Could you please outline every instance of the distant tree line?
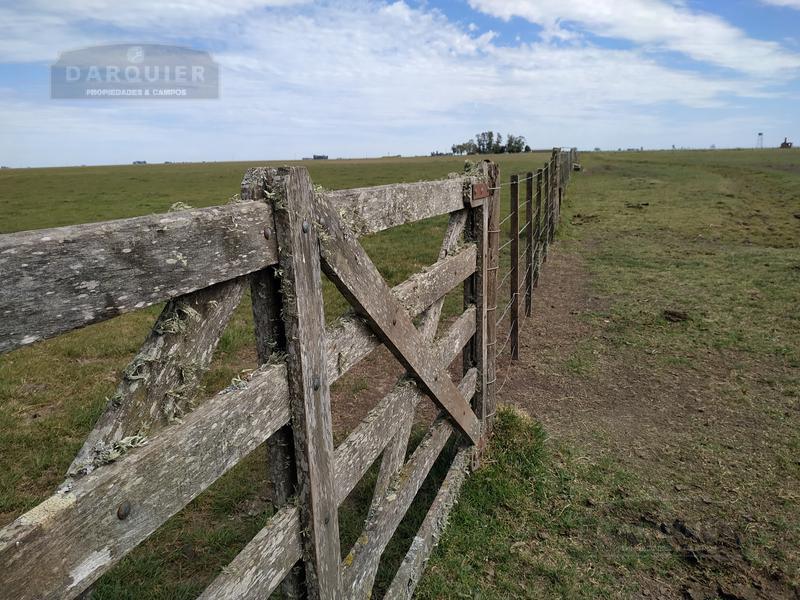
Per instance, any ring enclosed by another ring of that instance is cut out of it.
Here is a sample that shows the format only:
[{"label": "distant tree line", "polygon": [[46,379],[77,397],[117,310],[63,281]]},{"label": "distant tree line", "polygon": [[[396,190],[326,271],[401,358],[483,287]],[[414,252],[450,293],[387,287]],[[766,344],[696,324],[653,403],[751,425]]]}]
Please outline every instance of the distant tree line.
[{"label": "distant tree line", "polygon": [[530,152],[531,149],[523,136],[516,136],[512,134],[508,134],[504,143],[502,134],[491,131],[486,131],[476,135],[474,139],[463,143],[452,145],[452,153],[457,155],[470,154],[488,154],[511,153]]}]

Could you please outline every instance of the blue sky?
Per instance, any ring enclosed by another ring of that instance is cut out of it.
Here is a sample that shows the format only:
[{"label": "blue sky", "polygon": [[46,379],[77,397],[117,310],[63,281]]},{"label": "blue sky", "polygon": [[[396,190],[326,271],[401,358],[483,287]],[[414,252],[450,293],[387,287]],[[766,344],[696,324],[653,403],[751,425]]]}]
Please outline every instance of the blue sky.
[{"label": "blue sky", "polygon": [[[175,161],[291,159],[321,152],[335,157],[428,154],[487,129],[524,135],[533,147],[576,146],[583,148],[753,146],[761,130],[768,145],[776,145],[786,136],[800,142],[800,0],[407,0],[400,2],[373,0],[312,1],[308,0],[133,0],[123,3],[112,0],[0,0],[0,165],[31,166]],[[49,67],[62,51],[114,42],[176,44],[210,51],[222,70],[222,88],[219,100],[50,100]]]}]

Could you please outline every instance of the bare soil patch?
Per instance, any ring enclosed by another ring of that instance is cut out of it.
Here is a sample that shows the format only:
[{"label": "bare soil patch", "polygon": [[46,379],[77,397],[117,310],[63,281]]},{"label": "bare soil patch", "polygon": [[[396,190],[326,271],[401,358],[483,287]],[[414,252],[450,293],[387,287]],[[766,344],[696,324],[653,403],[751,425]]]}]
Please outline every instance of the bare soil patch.
[{"label": "bare soil patch", "polygon": [[[759,538],[769,533],[779,546],[781,522],[800,518],[797,514],[782,514],[781,498],[791,498],[798,491],[781,479],[780,465],[770,451],[770,440],[788,433],[775,428],[775,412],[782,413],[788,423],[797,423],[797,405],[770,390],[770,371],[775,365],[747,363],[745,358],[711,350],[693,365],[668,367],[654,355],[613,346],[604,332],[602,315],[607,301],[593,295],[586,265],[578,254],[559,249],[551,253],[535,296],[533,317],[524,321],[520,345],[520,361],[512,364],[507,355],[500,360],[499,381],[505,382],[499,401],[519,407],[541,422],[555,443],[566,443],[580,449],[590,462],[610,458],[635,475],[653,503],[591,507],[626,528],[628,539],[611,539],[607,542],[671,553],[675,559],[668,568],[635,571],[635,586],[645,598],[800,598],[790,565],[797,565],[797,550],[789,541],[770,552],[787,557],[785,561],[765,561],[750,550]],[[732,400],[725,390],[735,382],[745,381],[763,405],[757,407]]]}]

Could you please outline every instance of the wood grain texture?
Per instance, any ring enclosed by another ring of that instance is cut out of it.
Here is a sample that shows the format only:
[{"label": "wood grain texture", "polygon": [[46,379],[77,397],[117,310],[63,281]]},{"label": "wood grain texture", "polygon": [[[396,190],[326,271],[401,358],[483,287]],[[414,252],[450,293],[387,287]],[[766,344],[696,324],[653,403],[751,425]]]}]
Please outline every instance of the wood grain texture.
[{"label": "wood grain texture", "polygon": [[182,211],[99,223],[0,235],[0,271],[3,275],[3,284],[0,288],[0,353],[64,332],[170,299],[259,269],[277,261],[276,246],[263,237],[263,224],[271,221],[271,209],[262,203],[244,202],[211,208]]},{"label": "wood grain texture", "polygon": [[322,192],[322,197],[357,237],[381,231],[401,225],[453,212],[463,208],[465,182],[472,182],[470,177],[455,177],[447,180],[385,185],[372,187]]},{"label": "wood grain texture", "polygon": [[538,286],[542,261],[543,247],[542,205],[543,187],[543,169],[538,169],[536,173],[536,186],[535,199],[536,203],[535,216],[534,252],[533,267],[533,287]]},{"label": "wood grain texture", "polygon": [[[410,318],[416,317],[467,277],[475,269],[475,245],[467,245],[456,253],[441,260],[419,273],[413,275],[390,290],[400,304],[405,307]],[[328,370],[332,382],[339,378],[362,359],[382,343],[365,319],[356,315],[347,315],[339,319],[329,327],[326,333]]]},{"label": "wood grain texture", "polygon": [[[56,494],[0,531],[0,571],[3,585],[0,596],[18,599],[75,597],[168,519],[276,431],[290,421],[285,365],[263,366],[242,389],[233,386],[205,402],[180,423],[163,430],[145,445],[75,482],[71,489]],[[388,440],[393,429],[380,417],[398,410],[396,388],[336,451],[336,499],[340,504],[381,452],[385,444],[371,445],[374,440]],[[436,343],[439,364],[443,367],[451,362],[474,332],[474,308],[461,315]],[[126,499],[134,509],[127,521],[119,521],[116,516],[117,506]],[[29,564],[44,564],[34,585],[29,582]],[[80,569],[81,565],[93,566],[91,570]],[[98,556],[104,558],[96,564],[92,561]]]},{"label": "wood grain texture", "polygon": [[282,271],[281,286],[283,305],[283,317],[287,343],[287,372],[297,473],[297,497],[301,527],[305,531],[302,539],[306,594],[311,600],[340,598],[340,590],[338,504],[336,500],[334,482],[334,453],[329,381],[327,369],[324,312],[321,281],[320,247],[313,187],[306,168],[291,167],[268,170],[267,189],[272,199],[279,247],[279,262]]},{"label": "wood grain texture", "polygon": [[423,573],[432,552],[445,529],[450,511],[455,504],[462,485],[466,478],[474,450],[474,447],[460,449],[456,455],[417,533],[412,541],[408,551],[384,597],[387,600],[411,600],[415,589]]},{"label": "wood grain texture", "polygon": [[[273,223],[270,205],[262,202],[243,202],[221,206],[94,223],[0,235],[0,269],[5,279],[0,292],[0,353],[134,310],[152,305],[278,263],[275,237],[264,239],[264,225]],[[359,236],[458,210],[463,207],[463,186],[472,179],[462,177],[438,181],[388,185],[324,193],[346,224]]]},{"label": "wood grain texture", "polygon": [[[285,506],[269,522],[216,578],[201,596],[203,600],[213,598],[221,600],[229,598],[255,599],[268,597],[278,586],[301,554],[300,520],[299,511],[296,506]],[[340,485],[337,489],[337,500],[341,504],[359,479],[355,479],[349,488]],[[336,463],[337,474],[343,472],[342,461],[349,458],[337,450]],[[366,464],[364,471],[370,466],[380,452],[380,448]],[[469,386],[473,376],[469,373],[469,378],[462,381],[462,386]]]},{"label": "wood grain texture", "polygon": [[[487,318],[495,319],[495,307],[487,305],[486,289],[488,258],[488,219],[489,209],[487,201],[470,212],[465,230],[465,240],[476,244],[476,266],[474,274],[464,282],[464,307],[474,305],[476,310],[476,323],[475,334],[464,350],[462,360],[464,374],[473,368],[477,369],[477,384],[476,393],[473,399],[473,406],[477,416],[483,425],[486,412],[487,376]],[[476,464],[480,453],[475,453]]]},{"label": "wood grain texture", "polygon": [[487,316],[486,321],[486,394],[485,409],[482,419],[483,430],[482,437],[484,444],[491,431],[496,405],[496,395],[497,383],[496,362],[497,340],[496,330],[497,308],[497,276],[499,265],[500,227],[500,175],[499,168],[496,164],[486,161],[482,165],[484,177],[489,183],[493,190],[492,195],[486,202],[484,208],[487,212],[486,219],[487,239],[485,292]]},{"label": "wood grain texture", "polygon": [[[397,426],[396,433],[385,448],[381,458],[381,462],[374,488],[370,511],[376,508],[382,499],[392,480],[402,467],[405,460],[417,402],[411,402]],[[446,258],[448,254],[454,252],[461,240],[468,214],[468,209],[451,213],[439,253],[439,260]],[[424,340],[431,341],[436,334],[444,301],[443,296],[422,313],[418,328]],[[374,580],[380,563],[380,556],[374,553],[367,561],[365,568],[368,580]]]},{"label": "wood grain texture", "polygon": [[[257,355],[259,365],[267,364],[276,354],[286,351],[286,336],[281,312],[283,303],[280,291],[280,280],[277,274],[277,264],[250,274],[252,309]],[[269,481],[269,498],[274,510],[279,512],[294,495],[297,484],[293,436],[291,425],[285,425],[266,441],[266,468]],[[267,202],[268,171],[263,166],[246,170],[241,183],[241,200]],[[280,584],[285,600],[300,599],[303,595],[303,566],[298,555],[290,571]],[[275,237],[276,228],[274,222],[265,224],[265,238]]]},{"label": "wood grain texture", "polygon": [[525,202],[525,237],[526,241],[525,248],[525,316],[530,318],[532,310],[533,268],[534,227],[533,218],[533,196],[534,174],[529,171],[526,175]]},{"label": "wood grain texture", "polygon": [[337,215],[326,202],[320,200],[318,204],[319,226],[326,234],[320,237],[324,271],[351,304],[369,321],[375,332],[436,403],[448,413],[463,433],[475,443],[480,438],[480,425],[469,405],[459,393],[447,374],[433,371],[431,351],[424,341],[403,307],[394,297],[372,261],[349,230],[342,224]]},{"label": "wood grain texture", "polygon": [[206,589],[198,600],[255,600],[268,597],[279,586],[295,564],[301,559],[301,531],[298,507],[291,505],[287,505],[275,514],[268,523]]},{"label": "wood grain texture", "polygon": [[170,301],[162,312],[140,350],[123,372],[122,378],[114,394],[67,471],[71,479],[85,474],[103,465],[103,457],[114,450],[114,444],[129,436],[142,435],[152,436],[160,429],[184,417],[191,409],[195,395],[200,387],[203,373],[207,370],[220,337],[242,297],[246,283],[246,277],[241,277],[190,293]]},{"label": "wood grain texture", "polygon": [[[17,600],[75,597],[126,554],[289,420],[285,365],[272,365],[256,372],[248,383],[218,393],[186,416],[182,423],[165,429],[145,445],[75,482],[71,488],[62,490],[0,531],[0,596]],[[131,504],[130,516],[123,520],[118,518],[117,509],[124,501]],[[36,577],[31,577],[31,566],[36,564]]]},{"label": "wood grain texture", "polygon": [[512,175],[510,189],[510,214],[511,218],[510,229],[510,266],[509,289],[509,302],[511,306],[509,319],[511,354],[512,360],[519,360],[519,354],[520,292],[519,253],[519,183],[517,175]]},{"label": "wood grain texture", "polygon": [[[408,443],[415,412],[411,410],[406,413],[406,419],[399,425],[397,433],[392,439],[384,451],[373,493],[373,498],[377,499],[381,497],[388,486],[391,479],[402,466],[405,459]],[[468,210],[460,210],[451,214],[438,257],[440,261],[453,254],[459,245],[466,222]],[[444,302],[444,295],[437,300],[422,313],[418,328],[424,340],[431,341],[435,337],[438,327]],[[474,270],[474,259],[470,266]],[[377,560],[374,565],[375,570],[378,566]]]},{"label": "wood grain texture", "polygon": [[[425,395],[411,382],[406,381],[397,385],[394,390],[377,404],[336,450],[336,476],[337,496],[342,502],[366,472],[384,448],[406,414],[415,407]],[[451,363],[474,333],[475,321],[474,306],[466,311],[450,326],[445,335],[435,342],[436,366],[444,368]]]},{"label": "wood grain texture", "polygon": [[[454,430],[450,420],[443,415],[433,424],[408,461],[394,479],[392,484],[383,497],[371,510],[366,520],[364,530],[343,563],[343,588],[345,597],[354,599],[369,598],[374,580],[374,572],[368,568],[375,555],[381,555],[423,483],[426,477]],[[465,378],[458,391],[466,397],[471,398],[476,381],[476,374],[473,369]]]}]

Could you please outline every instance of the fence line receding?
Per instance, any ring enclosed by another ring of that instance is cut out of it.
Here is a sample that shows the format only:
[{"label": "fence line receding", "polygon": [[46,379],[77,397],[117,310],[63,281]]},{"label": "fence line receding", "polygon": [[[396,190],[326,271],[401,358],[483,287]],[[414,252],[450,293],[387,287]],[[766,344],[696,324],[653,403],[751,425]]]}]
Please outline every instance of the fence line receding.
[{"label": "fence line receding", "polygon": [[[217,207],[0,236],[0,260],[5,280],[0,292],[0,353],[160,302],[167,302],[139,352],[123,372],[117,390],[70,467],[65,482],[53,495],[0,531],[0,598],[73,598],[85,592],[105,572],[258,446],[266,442],[275,514],[200,596],[206,599],[265,597],[280,587],[292,598],[367,598],[371,594],[381,555],[447,443],[456,447],[450,466],[417,534],[388,589],[387,598],[410,598],[468,471],[479,463],[496,409],[496,361],[500,315],[510,313],[511,352],[517,356],[522,293],[526,315],[531,313],[532,294],[558,220],[563,192],[578,154],[556,150],[545,167],[512,180],[511,234],[507,247],[500,244],[500,169],[486,160],[467,175],[444,180],[336,191],[315,190],[304,167],[249,169],[242,180],[241,202]],[[330,386],[380,345],[385,345],[408,372],[337,447],[333,445]],[[439,215],[450,217],[437,262],[390,289],[357,238]],[[222,334],[248,287],[251,293],[259,368],[246,380],[238,380],[192,410],[188,409]],[[341,557],[337,509],[379,457],[381,466],[363,532],[347,556]],[[325,326],[321,280],[323,272],[356,310]],[[428,397],[440,408],[438,416],[406,461],[416,405]],[[498,310],[500,251],[511,246],[510,303]],[[463,312],[440,331],[439,323],[446,294],[463,284]],[[452,379],[447,369],[460,354],[463,362],[460,377]],[[520,228],[519,183],[524,182],[525,224]],[[520,266],[520,234],[525,244]]]}]

